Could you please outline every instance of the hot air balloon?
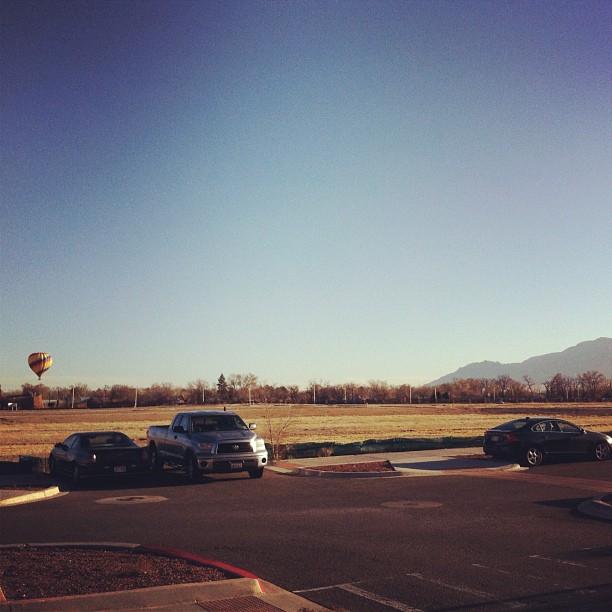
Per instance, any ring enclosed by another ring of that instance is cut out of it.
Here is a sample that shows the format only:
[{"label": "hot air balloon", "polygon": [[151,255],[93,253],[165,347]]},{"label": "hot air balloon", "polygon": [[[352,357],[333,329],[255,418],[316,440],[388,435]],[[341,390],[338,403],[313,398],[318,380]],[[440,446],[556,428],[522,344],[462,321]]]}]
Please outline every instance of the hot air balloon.
[{"label": "hot air balloon", "polygon": [[51,366],[53,361],[51,355],[47,353],[41,352],[37,352],[31,354],[28,358],[28,362],[29,366],[33,372],[37,375],[39,380],[40,380],[42,376]]}]

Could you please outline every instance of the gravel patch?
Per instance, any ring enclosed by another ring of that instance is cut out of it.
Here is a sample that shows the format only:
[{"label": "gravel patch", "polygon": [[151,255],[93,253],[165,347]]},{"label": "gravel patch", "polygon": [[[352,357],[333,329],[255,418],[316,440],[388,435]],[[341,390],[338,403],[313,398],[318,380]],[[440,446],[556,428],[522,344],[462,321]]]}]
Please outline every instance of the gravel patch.
[{"label": "gravel patch", "polygon": [[92,549],[72,547],[42,547],[28,546],[17,548],[3,548],[0,555],[0,589],[8,601],[80,595],[171,585],[225,580],[232,577],[216,567],[197,565],[186,560],[149,553],[124,550]]}]

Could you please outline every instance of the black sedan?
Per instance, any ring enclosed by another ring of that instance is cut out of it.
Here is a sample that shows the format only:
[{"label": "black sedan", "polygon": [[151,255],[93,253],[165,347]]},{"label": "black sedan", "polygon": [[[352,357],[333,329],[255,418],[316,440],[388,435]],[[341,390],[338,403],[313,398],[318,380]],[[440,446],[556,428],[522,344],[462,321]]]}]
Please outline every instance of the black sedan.
[{"label": "black sedan", "polygon": [[138,473],[144,473],[148,471],[148,452],[146,448],[141,448],[123,433],[115,431],[99,431],[95,432],[81,432],[72,434],[61,443],[56,443],[49,456],[49,468],[51,473],[55,475],[67,474],[77,484],[82,478],[92,476],[117,475],[124,475]]},{"label": "black sedan", "polygon": [[540,465],[546,456],[590,456],[593,460],[602,461],[608,459],[612,450],[612,437],[602,433],[589,431],[565,420],[547,417],[526,417],[507,422],[485,432],[483,448],[485,454],[498,458],[511,458],[516,460],[523,466],[531,467]]}]

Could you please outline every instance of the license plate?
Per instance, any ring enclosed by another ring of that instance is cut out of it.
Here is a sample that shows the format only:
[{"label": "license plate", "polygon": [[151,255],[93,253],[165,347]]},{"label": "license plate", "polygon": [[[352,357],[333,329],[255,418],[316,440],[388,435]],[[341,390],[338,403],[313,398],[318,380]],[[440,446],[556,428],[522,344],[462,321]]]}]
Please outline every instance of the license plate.
[{"label": "license plate", "polygon": [[241,470],[243,466],[242,462],[230,462],[230,469],[235,470]]},{"label": "license plate", "polygon": [[499,435],[493,435],[491,438],[492,441],[494,442],[498,442],[500,438]]},{"label": "license plate", "polygon": [[126,466],[115,466],[114,468],[114,472],[117,473],[125,473],[126,471]]}]

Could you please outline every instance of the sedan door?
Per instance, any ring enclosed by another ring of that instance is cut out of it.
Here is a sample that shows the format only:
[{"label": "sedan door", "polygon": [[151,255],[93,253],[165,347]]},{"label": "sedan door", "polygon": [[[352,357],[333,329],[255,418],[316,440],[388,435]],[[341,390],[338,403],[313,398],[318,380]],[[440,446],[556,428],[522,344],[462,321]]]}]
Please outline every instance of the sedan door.
[{"label": "sedan door", "polygon": [[532,429],[536,436],[540,445],[547,454],[563,454],[571,452],[570,448],[571,434],[560,429],[557,421],[542,421],[536,424]]},{"label": "sedan door", "polygon": [[563,451],[570,454],[584,454],[589,452],[590,441],[584,430],[572,423],[565,421],[559,421],[558,424],[559,429],[565,437],[564,448],[567,450]]}]

